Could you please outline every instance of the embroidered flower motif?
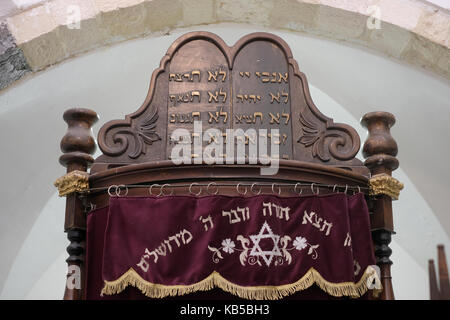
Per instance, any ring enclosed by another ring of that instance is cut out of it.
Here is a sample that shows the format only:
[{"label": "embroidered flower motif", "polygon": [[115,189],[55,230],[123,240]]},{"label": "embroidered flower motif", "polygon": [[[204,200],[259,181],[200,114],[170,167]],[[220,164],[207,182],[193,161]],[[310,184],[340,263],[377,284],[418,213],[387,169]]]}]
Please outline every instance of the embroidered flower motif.
[{"label": "embroidered flower motif", "polygon": [[302,237],[296,237],[293,243],[294,247],[299,251],[307,247],[307,242],[306,238]]},{"label": "embroidered flower motif", "polygon": [[222,244],[223,248],[222,249],[223,251],[228,253],[231,254],[234,252],[235,244],[231,239],[228,238],[224,240],[223,239]]}]

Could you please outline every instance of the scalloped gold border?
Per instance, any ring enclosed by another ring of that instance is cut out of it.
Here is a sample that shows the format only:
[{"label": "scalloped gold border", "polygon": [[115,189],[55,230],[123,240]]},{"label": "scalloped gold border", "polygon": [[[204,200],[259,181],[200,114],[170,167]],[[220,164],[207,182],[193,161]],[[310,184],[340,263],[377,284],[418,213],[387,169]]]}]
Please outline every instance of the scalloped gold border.
[{"label": "scalloped gold border", "polygon": [[399,181],[391,176],[384,173],[382,174],[378,174],[371,177],[369,181],[370,191],[370,195],[377,195],[382,194],[390,196],[393,200],[398,200],[400,192],[404,187],[403,183]]},{"label": "scalloped gold border", "polygon": [[[368,266],[360,280],[356,283],[350,282],[332,283],[324,279],[316,269],[310,268],[306,274],[295,283],[277,286],[241,286],[233,283],[227,280],[216,271],[212,272],[209,276],[199,282],[189,285],[165,285],[152,283],[145,280],[132,268],[131,268],[119,278],[113,281],[105,281],[105,284],[101,292],[101,296],[117,294],[121,292],[129,285],[136,287],[146,296],[152,298],[163,298],[169,296],[176,296],[183,295],[199,291],[206,291],[217,287],[241,298],[255,300],[277,300],[301,290],[305,290],[315,283],[324,291],[329,294],[336,297],[348,296],[353,298],[362,296],[369,290],[367,283],[369,278],[375,277],[377,283],[381,285],[377,272],[373,267]],[[379,294],[382,290],[376,289],[373,294]]]},{"label": "scalloped gold border", "polygon": [[76,192],[85,192],[89,191],[89,173],[77,170],[74,170],[59,178],[54,182],[54,186],[58,188],[60,198],[61,197]]}]

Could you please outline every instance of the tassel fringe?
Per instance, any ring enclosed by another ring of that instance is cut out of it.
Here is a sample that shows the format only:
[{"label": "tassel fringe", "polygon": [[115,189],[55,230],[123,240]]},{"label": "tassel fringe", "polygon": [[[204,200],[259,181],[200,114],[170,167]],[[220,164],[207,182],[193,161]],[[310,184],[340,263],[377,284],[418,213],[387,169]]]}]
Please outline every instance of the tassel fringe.
[{"label": "tassel fringe", "polygon": [[[360,280],[356,283],[351,282],[335,283],[327,282],[314,268],[310,268],[308,272],[300,279],[294,283],[277,286],[242,286],[232,283],[224,278],[217,272],[215,271],[206,278],[199,282],[189,285],[176,285],[170,286],[152,283],[145,280],[132,268],[131,268],[119,278],[113,281],[105,281],[105,285],[100,296],[117,294],[121,292],[129,285],[136,287],[146,296],[152,298],[163,298],[169,296],[178,296],[200,291],[207,291],[217,287],[241,298],[255,300],[276,300],[294,294],[295,292],[307,289],[315,283],[324,291],[332,296],[338,297],[347,296],[355,298],[362,296],[370,289],[367,285],[369,278],[375,277],[376,282],[381,285],[381,283],[375,270],[369,265]],[[382,289],[374,289],[374,295],[379,294]]]}]

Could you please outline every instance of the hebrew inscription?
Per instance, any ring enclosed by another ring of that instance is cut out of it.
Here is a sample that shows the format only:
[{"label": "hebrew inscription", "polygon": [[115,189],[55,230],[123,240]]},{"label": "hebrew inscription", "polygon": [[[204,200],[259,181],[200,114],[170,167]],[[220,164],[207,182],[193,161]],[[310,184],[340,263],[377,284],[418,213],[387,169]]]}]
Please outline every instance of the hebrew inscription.
[{"label": "hebrew inscription", "polygon": [[[233,46],[228,46],[216,35],[205,32],[193,32],[183,36],[174,42],[162,59],[159,68],[153,72],[147,98],[139,109],[120,120],[113,120],[105,124],[99,131],[98,144],[103,153],[95,162],[91,172],[101,171],[110,165],[119,166],[134,163],[169,160],[177,165],[178,149],[196,164],[202,163],[209,149],[215,157],[226,159],[226,164],[239,163],[237,153],[245,155],[245,159],[251,161],[256,153],[260,162],[267,157],[317,163],[354,170],[368,175],[368,170],[355,156],[359,150],[360,140],[355,130],[348,125],[336,123],[318,110],[311,98],[306,77],[300,70],[287,44],[277,36],[265,33],[256,33],[245,36]],[[200,125],[201,135],[194,129]],[[227,162],[230,157],[235,162]]]},{"label": "hebrew inscription", "polygon": [[[180,49],[170,65],[168,101],[168,135],[167,154],[177,144],[194,144],[194,136],[190,135],[176,140],[170,139],[172,131],[178,128],[185,128],[191,133],[194,128],[194,121],[201,121],[203,132],[211,128],[220,129],[222,137],[209,133],[208,139],[203,139],[202,144],[204,148],[212,144],[238,143],[242,139],[246,146],[258,144],[258,138],[269,138],[273,144],[280,146],[280,152],[275,156],[285,159],[292,159],[292,128],[291,124],[289,76],[288,64],[281,49],[263,41],[257,41],[246,46],[241,53],[237,55],[233,70],[229,68],[225,57],[219,49],[208,42],[202,41],[193,41]],[[226,129],[240,129],[244,130],[244,136],[231,141],[226,139]],[[201,150],[191,153],[191,158],[196,158]],[[271,134],[271,129],[279,129],[279,134]],[[190,59],[186,62],[186,57],[196,56],[196,60]],[[272,156],[269,143],[267,154]],[[248,131],[250,128],[255,129],[258,134]],[[225,147],[220,153],[225,156]],[[262,132],[258,130],[266,128],[267,132]]]}]

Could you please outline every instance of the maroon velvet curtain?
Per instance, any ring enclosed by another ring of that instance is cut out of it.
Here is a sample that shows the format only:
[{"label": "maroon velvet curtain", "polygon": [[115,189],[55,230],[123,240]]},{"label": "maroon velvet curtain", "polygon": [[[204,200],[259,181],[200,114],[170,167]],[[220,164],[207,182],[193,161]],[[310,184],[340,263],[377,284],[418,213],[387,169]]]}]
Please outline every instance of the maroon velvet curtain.
[{"label": "maroon velvet curtain", "polygon": [[88,215],[87,228],[87,260],[86,299],[136,299],[159,298],[174,296],[180,299],[236,299],[240,297],[250,299],[334,299],[342,297],[365,297],[374,276],[372,267],[375,263],[370,232],[368,209],[362,193],[351,196],[342,194],[296,197],[280,197],[272,195],[262,195],[250,197],[212,196],[199,197],[185,196],[150,197],[112,197],[108,207],[95,210]]}]

